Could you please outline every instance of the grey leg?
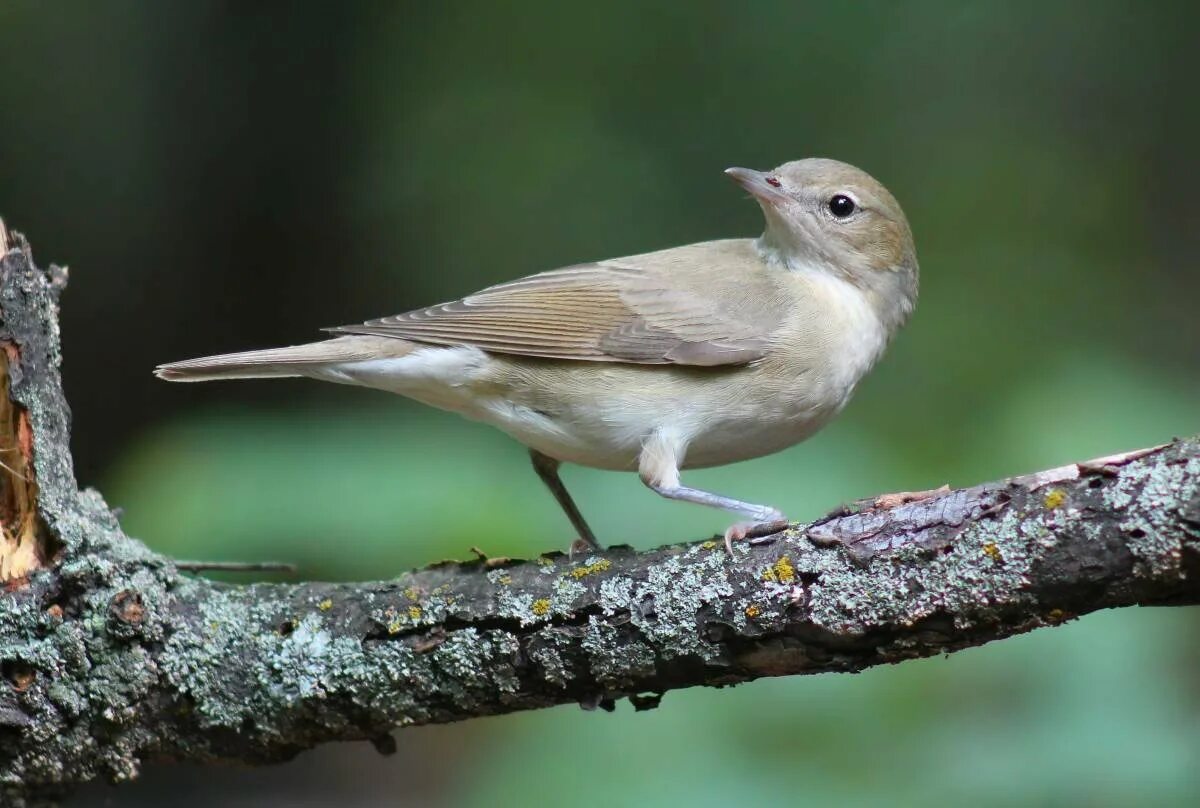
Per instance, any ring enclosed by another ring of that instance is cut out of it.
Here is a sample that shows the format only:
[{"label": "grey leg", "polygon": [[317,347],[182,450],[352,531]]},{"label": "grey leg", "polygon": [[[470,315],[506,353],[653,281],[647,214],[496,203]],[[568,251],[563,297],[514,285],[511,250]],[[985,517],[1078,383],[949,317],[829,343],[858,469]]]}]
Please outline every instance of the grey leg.
[{"label": "grey leg", "polygon": [[535,471],[549,489],[577,532],[580,538],[592,548],[598,550],[603,549],[596,539],[592,531],[573,500],[559,476],[558,470],[561,462],[530,448],[529,453]]},{"label": "grey leg", "polygon": [[769,506],[754,504],[706,491],[677,484],[670,486],[646,482],[649,488],[664,497],[718,508],[740,514],[757,523],[774,522],[787,518],[777,509]]},{"label": "grey leg", "polygon": [[754,534],[769,535],[779,532],[787,527],[787,519],[777,508],[751,503],[683,485],[679,478],[679,470],[686,448],[686,441],[667,430],[657,430],[644,441],[639,460],[639,476],[647,487],[664,497],[718,508],[740,514],[753,521],[733,525],[724,532],[727,550],[732,557],[732,541],[744,539]]}]

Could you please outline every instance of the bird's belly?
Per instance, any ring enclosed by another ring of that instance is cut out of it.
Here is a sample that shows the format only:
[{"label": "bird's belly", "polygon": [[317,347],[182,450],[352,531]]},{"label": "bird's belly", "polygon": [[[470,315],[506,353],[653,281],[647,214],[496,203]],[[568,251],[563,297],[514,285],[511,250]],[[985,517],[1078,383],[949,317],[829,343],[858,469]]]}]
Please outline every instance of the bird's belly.
[{"label": "bird's belly", "polygon": [[699,468],[729,464],[776,453],[803,441],[818,432],[837,412],[833,407],[795,412],[774,420],[751,416],[716,419],[704,430],[692,436],[682,468]]},{"label": "bird's belly", "polygon": [[343,364],[336,369],[337,381],[349,381],[395,392],[497,427],[523,444],[562,461],[609,470],[636,470],[642,445],[657,430],[669,430],[687,439],[683,468],[722,465],[777,452],[811,436],[834,416],[846,399],[842,394],[813,397],[810,384],[790,388],[770,380],[779,377],[751,367],[715,372],[684,369],[575,362],[545,362],[488,355],[473,348],[428,348],[400,359]]},{"label": "bird's belly", "polygon": [[579,389],[580,375],[597,370],[603,375],[603,369],[588,363],[568,374],[564,401],[553,374],[520,372],[540,365],[486,354],[474,348],[426,348],[399,359],[341,364],[335,371],[340,379],[392,392],[496,427],[526,446],[563,461],[605,469],[635,469],[642,439],[653,427],[648,412],[644,424],[639,424],[638,411],[618,397],[601,395],[592,400],[571,394]]},{"label": "bird's belly", "polygon": [[615,408],[609,409],[601,402],[585,411],[555,414],[502,399],[482,402],[482,409],[475,417],[500,429],[521,443],[542,453],[562,461],[595,468],[614,470],[635,470],[643,438],[653,429],[648,418],[640,431],[634,424],[622,429],[618,421],[628,422],[630,413]]},{"label": "bird's belly", "polygon": [[[683,468],[723,465],[774,453],[806,439],[823,427],[840,409],[845,399],[816,402],[787,390],[761,388],[751,371],[720,374],[678,374],[662,368],[598,368],[593,365],[580,367],[578,372],[592,377],[578,388],[588,391],[583,395],[561,395],[576,386],[556,384],[552,403],[535,389],[513,390],[484,403],[482,411],[473,416],[493,424],[526,445],[559,460],[602,469],[636,470],[642,445],[657,429],[688,436]],[[662,383],[663,377],[686,378],[681,384]]]}]

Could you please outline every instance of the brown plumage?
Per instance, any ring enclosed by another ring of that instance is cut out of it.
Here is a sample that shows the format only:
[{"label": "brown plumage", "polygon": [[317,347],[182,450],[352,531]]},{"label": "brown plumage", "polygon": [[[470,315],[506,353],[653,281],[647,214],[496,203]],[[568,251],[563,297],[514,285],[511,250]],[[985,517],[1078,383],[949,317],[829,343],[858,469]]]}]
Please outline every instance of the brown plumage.
[{"label": "brown plumage", "polygon": [[779,511],[681,485],[680,468],[728,463],[777,451],[811,435],[837,414],[916,305],[917,264],[908,223],[891,193],[863,171],[836,161],[813,159],[784,164],[769,174],[738,168],[727,172],[761,204],[768,227],[761,238],[715,241],[563,268],[500,284],[451,302],[333,329],[338,338],[305,345],[205,358],[159,366],[158,376],[172,381],[297,376],[384,389],[497,426],[530,447],[535,466],[585,541],[596,541],[556,475],[561,460],[608,469],[636,468],[645,483],[661,495],[732,510],[760,522],[781,518]]},{"label": "brown plumage", "polygon": [[776,278],[762,265],[756,271],[729,276],[729,264],[744,265],[757,259],[751,244],[743,239],[689,246],[672,251],[568,267],[493,286],[456,301],[330,330],[336,332],[403,338],[428,344],[472,345],[490,352],[536,357],[594,361],[705,366],[744,364],[764,357],[772,334],[784,317],[787,305]]}]

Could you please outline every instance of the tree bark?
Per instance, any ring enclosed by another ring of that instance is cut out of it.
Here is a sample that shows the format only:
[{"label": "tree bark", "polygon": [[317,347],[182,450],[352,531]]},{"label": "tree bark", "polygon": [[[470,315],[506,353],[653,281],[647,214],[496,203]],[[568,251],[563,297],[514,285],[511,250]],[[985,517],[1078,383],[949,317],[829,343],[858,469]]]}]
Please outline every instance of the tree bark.
[{"label": "tree bark", "polygon": [[676,544],[641,552],[622,546],[572,559],[554,552],[533,560],[489,559],[442,563],[380,582],[227,585],[197,578],[125,534],[98,492],[76,488],[68,445],[69,412],[60,385],[57,303],[67,272],[37,269],[23,239],[7,245],[0,226],[0,386],[0,574],[7,586],[0,598],[0,780],[8,804],[35,804],[99,775],[116,781],[132,779],[145,759],[280,761],[326,740],[371,739],[385,752],[395,728],[571,703],[611,709],[618,698],[648,709],[668,690],[698,685],[720,686],[771,676],[847,670],[953,651],[1115,606],[1195,604],[1200,598],[1200,440],[1195,439],[904,502],[902,497],[861,503],[825,520],[725,548],[719,540]]}]

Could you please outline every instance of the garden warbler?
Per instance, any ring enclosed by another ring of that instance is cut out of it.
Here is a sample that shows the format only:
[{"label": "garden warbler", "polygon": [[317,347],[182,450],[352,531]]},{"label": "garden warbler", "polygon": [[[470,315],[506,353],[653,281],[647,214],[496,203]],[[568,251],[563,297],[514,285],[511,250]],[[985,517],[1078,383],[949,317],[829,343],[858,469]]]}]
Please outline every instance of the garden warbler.
[{"label": "garden warbler", "polygon": [[609,470],[636,470],[644,484],[664,497],[726,509],[750,520],[730,527],[725,538],[744,538],[753,525],[784,522],[779,510],[690,487],[681,482],[680,469],[716,466],[774,453],[810,437],[842,410],[857,385],[913,311],[918,292],[918,266],[909,225],[896,200],[877,180],[851,165],[828,159],[803,159],[767,172],[731,167],[724,172],[759,202],[767,224],[760,238],[709,241],[644,254],[565,267],[493,286],[455,301],[329,330],[341,336],[310,344],[201,358],[158,366],[157,376],[172,381],[281,377],[304,377],[389,391],[493,425],[528,447],[534,466],[586,544],[600,545],[558,476],[562,461]]}]

